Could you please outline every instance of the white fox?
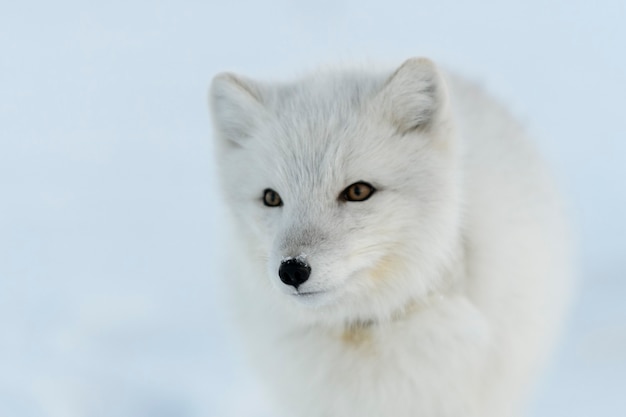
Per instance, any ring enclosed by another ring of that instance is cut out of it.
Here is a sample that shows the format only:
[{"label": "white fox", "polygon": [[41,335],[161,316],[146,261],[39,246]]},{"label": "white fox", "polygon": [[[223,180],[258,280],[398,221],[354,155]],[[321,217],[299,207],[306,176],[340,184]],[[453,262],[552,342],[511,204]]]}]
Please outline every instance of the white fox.
[{"label": "white fox", "polygon": [[229,274],[233,305],[253,360],[266,380],[279,409],[288,417],[503,417],[520,415],[527,391],[553,341],[568,300],[570,270],[568,230],[559,199],[544,166],[517,123],[500,106],[473,85],[455,77],[445,77],[428,58],[409,59],[393,73],[356,70],[322,71],[293,83],[263,83],[227,73],[214,77],[210,96],[216,135],[217,162],[231,227]]}]

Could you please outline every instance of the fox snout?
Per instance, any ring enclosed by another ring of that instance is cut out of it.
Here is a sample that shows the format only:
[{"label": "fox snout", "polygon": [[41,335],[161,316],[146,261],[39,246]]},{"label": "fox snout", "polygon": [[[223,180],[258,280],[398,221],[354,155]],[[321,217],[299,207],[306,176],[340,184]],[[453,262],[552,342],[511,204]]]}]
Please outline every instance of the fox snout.
[{"label": "fox snout", "polygon": [[311,267],[305,262],[297,258],[290,258],[282,261],[278,271],[279,277],[284,284],[292,286],[296,289],[302,284],[308,280],[311,272]]},{"label": "fox snout", "polygon": [[[283,284],[292,287],[296,290],[311,278],[312,270],[310,263],[308,261],[308,255],[312,255],[319,258],[322,254],[326,252],[326,235],[321,227],[311,226],[311,223],[300,221],[285,228],[276,238],[275,242],[277,243],[275,253],[280,257],[281,261],[278,269],[278,275]],[[299,216],[304,217],[307,212],[307,208],[299,210]]]}]

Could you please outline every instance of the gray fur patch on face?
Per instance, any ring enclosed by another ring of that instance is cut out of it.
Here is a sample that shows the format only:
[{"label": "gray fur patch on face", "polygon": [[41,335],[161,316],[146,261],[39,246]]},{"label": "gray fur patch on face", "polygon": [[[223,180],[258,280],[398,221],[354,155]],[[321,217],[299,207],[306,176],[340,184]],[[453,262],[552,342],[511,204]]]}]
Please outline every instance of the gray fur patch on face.
[{"label": "gray fur patch on face", "polygon": [[306,264],[307,254],[303,253],[301,253],[295,257],[287,256],[282,258],[281,261],[283,263],[290,260],[295,260]]}]

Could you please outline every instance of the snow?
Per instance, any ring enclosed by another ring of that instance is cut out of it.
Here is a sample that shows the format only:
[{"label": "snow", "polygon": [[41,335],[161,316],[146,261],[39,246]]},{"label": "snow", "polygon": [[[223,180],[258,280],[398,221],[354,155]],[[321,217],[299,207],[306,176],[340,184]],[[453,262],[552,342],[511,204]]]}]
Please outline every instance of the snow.
[{"label": "snow", "polygon": [[478,81],[508,104],[536,135],[568,198],[579,230],[581,286],[564,341],[541,385],[530,416],[626,415],[623,390],[626,385],[626,259],[622,240],[626,234],[626,144],[623,117],[626,88],[625,22],[626,8],[623,1],[580,2],[549,0],[462,2],[337,1],[295,2],[276,0],[265,2],[87,2],[4,2],[0,18],[0,415],[18,417],[123,417],[270,416],[261,385],[249,375],[221,304],[218,270],[214,249],[220,246],[220,222],[213,168],[206,95],[211,76],[227,69],[260,78],[282,79],[328,63],[359,61],[398,64],[410,56],[425,55]]}]

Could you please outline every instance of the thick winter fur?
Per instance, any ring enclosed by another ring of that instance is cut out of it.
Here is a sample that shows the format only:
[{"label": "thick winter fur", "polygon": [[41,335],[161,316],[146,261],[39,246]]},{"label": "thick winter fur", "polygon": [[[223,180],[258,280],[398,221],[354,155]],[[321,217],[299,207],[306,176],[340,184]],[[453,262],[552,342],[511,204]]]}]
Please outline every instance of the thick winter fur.
[{"label": "thick winter fur", "polygon": [[[495,102],[472,85],[454,77],[446,77],[427,59],[410,59],[394,72],[380,73],[347,70],[319,72],[296,82],[277,84],[259,82],[227,73],[214,78],[210,97],[216,131],[217,159],[224,197],[232,219],[227,281],[231,284],[234,307],[253,360],[268,383],[279,408],[287,417],[502,417],[520,415],[521,402],[554,337],[567,298],[568,266],[568,236],[559,201],[541,162],[517,123]],[[311,277],[297,289],[280,281],[278,270],[282,260],[297,257],[311,266]],[[346,201],[339,196],[346,187],[362,180],[377,189],[365,202]],[[262,203],[266,188],[278,192],[284,205],[270,208]]]}]

